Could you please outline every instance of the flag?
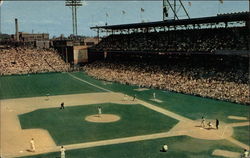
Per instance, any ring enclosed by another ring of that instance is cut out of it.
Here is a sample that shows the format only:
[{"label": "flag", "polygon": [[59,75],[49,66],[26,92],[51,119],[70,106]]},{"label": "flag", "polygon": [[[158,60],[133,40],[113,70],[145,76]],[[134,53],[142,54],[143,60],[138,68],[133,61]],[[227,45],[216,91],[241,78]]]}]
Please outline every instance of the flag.
[{"label": "flag", "polygon": [[141,12],[144,12],[145,11],[144,8],[141,8]]},{"label": "flag", "polygon": [[190,6],[193,4],[189,1],[188,4]]},{"label": "flag", "polygon": [[108,13],[106,13],[106,17],[109,17]]},{"label": "flag", "polygon": [[126,14],[127,13],[123,10],[122,9],[122,14]]},{"label": "flag", "polygon": [[223,0],[219,0],[221,4],[223,4]]},{"label": "flag", "polygon": [[0,0],[0,7],[3,3],[3,0]]}]

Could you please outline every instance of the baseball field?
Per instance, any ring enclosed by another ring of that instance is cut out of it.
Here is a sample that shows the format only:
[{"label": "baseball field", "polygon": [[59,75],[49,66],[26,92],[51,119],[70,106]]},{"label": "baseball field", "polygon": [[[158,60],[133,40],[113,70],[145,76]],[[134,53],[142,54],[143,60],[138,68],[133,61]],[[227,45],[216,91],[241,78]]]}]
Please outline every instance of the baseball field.
[{"label": "baseball field", "polygon": [[[165,157],[172,158],[211,158],[240,157],[244,149],[249,149],[250,141],[249,106],[183,94],[166,91],[97,80],[87,75],[83,72],[76,72],[72,73],[50,73],[26,75],[4,76],[0,77],[1,121],[1,157],[6,158],[18,157],[27,158],[53,158],[60,157],[60,149],[62,144],[66,150],[66,158],[161,158]],[[34,137],[36,150],[35,152],[30,152],[30,139]],[[167,152],[160,152],[161,148],[163,144],[167,144],[169,148]],[[201,127],[201,116],[205,117],[205,128]],[[219,129],[215,129],[215,119],[219,120]],[[102,114],[98,116],[98,107],[102,108]],[[213,124],[212,129],[207,126],[208,121]],[[65,109],[60,109],[60,104],[64,102]],[[155,98],[152,96],[155,92]]]}]

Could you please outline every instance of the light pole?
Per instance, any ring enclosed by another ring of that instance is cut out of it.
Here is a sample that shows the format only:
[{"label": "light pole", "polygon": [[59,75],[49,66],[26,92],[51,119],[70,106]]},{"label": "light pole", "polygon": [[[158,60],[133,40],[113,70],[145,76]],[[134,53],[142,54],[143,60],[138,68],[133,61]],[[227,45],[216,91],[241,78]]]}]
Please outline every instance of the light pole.
[{"label": "light pole", "polygon": [[82,6],[82,4],[81,0],[66,0],[65,2],[65,6],[67,6],[71,7],[72,11],[72,19],[73,31],[73,35],[76,36],[77,36],[77,7]]},{"label": "light pole", "polygon": [[1,17],[1,7],[3,3],[3,0],[0,0],[0,34],[2,34],[1,27],[1,23],[2,25],[1,20],[2,20]]}]

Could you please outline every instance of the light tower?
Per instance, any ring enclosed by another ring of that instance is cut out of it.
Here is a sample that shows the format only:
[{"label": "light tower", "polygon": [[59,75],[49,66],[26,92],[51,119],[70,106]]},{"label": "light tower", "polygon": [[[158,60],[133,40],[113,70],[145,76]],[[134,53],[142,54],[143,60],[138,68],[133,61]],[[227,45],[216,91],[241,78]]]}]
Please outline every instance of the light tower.
[{"label": "light tower", "polygon": [[1,23],[2,25],[1,20],[2,20],[1,17],[2,16],[1,13],[1,5],[3,4],[3,0],[0,0],[0,34],[2,34],[1,29]]},{"label": "light tower", "polygon": [[173,11],[172,12],[174,16],[174,20],[179,19],[178,12],[181,10],[179,9],[183,9],[185,13],[185,15],[189,18],[190,18],[188,13],[185,7],[182,2],[182,0],[163,0],[163,21],[170,19],[169,16],[169,11]]},{"label": "light tower", "polygon": [[73,35],[76,36],[77,36],[77,7],[83,6],[82,5],[82,4],[81,0],[66,0],[65,5],[66,6],[67,6],[71,7],[72,11],[72,17],[73,31]]}]

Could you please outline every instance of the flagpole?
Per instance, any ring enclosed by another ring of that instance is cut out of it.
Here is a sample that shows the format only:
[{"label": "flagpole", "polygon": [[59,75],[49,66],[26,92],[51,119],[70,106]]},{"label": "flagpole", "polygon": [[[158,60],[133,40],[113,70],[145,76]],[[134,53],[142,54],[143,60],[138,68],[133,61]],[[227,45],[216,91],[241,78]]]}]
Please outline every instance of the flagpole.
[{"label": "flagpole", "polygon": [[2,21],[1,16],[1,3],[0,6],[0,34],[2,34],[1,27],[2,24],[1,19]]},{"label": "flagpole", "polygon": [[140,22],[142,22],[142,12],[140,12]]},{"label": "flagpole", "polygon": [[107,23],[108,13],[106,11],[106,21],[105,25],[109,24]]},{"label": "flagpole", "polygon": [[122,25],[124,22],[124,15],[122,11]]}]

